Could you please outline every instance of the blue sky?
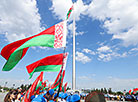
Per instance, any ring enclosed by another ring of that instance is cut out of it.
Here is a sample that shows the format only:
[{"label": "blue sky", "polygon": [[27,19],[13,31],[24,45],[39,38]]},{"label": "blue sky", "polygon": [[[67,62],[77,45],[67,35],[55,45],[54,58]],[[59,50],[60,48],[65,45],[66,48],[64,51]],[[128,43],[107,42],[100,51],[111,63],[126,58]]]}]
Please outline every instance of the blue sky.
[{"label": "blue sky", "polygon": [[[138,29],[138,14],[136,13],[138,8],[138,1],[136,0],[98,0],[73,0],[75,7],[76,29],[76,86],[78,89],[83,88],[101,88],[105,87],[107,88],[111,88],[116,91],[119,90],[130,89],[138,86]],[[2,0],[0,3],[1,8],[0,9],[0,50],[6,45],[14,41],[36,34],[45,29],[65,19],[67,13],[72,4],[71,0],[17,0],[14,3],[10,0]],[[16,66],[12,71],[6,72],[0,71],[0,85],[4,85],[6,81],[8,82],[7,86],[11,87],[15,83],[17,87],[22,83],[32,83],[39,73],[35,73],[32,79],[29,81],[29,76],[26,70],[25,66],[26,66],[44,57],[56,54],[62,53],[64,51],[61,49],[57,49],[42,47],[33,47],[29,49],[26,55]],[[67,47],[66,52],[70,52],[69,53],[66,70],[66,76],[64,82],[69,82],[69,86],[71,86],[72,78],[72,21],[73,15],[72,13],[70,19],[69,17],[68,26]],[[51,83],[55,78],[58,72],[45,72],[45,79],[48,79]],[[0,65],[1,70],[6,61],[1,55],[0,57]],[[130,7],[129,5],[133,5]]]}]

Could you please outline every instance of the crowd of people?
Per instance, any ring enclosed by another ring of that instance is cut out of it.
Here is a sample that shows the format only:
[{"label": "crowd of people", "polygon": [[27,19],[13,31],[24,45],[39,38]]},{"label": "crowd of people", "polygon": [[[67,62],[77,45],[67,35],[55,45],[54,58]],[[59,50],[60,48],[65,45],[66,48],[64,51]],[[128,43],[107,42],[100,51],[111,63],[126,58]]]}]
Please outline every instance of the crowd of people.
[{"label": "crowd of people", "polygon": [[103,95],[105,96],[106,100],[115,101],[126,101],[137,102],[138,100],[138,96],[133,94],[134,95],[118,95],[108,94]]},{"label": "crowd of people", "polygon": [[[48,90],[39,90],[39,93],[34,92],[34,93],[30,98],[30,102],[106,102],[103,94],[101,93],[94,92],[89,94],[88,95],[84,93],[80,93],[66,92],[65,93],[61,92],[55,91],[52,89]],[[24,102],[23,99],[26,92],[27,91],[20,89],[22,88],[17,88],[19,89],[10,90],[5,97],[4,102]],[[103,100],[101,101],[94,101],[96,100]],[[98,97],[100,99],[96,99]],[[97,95],[97,97],[95,96]]]},{"label": "crowd of people", "polygon": [[[118,95],[108,94],[104,94],[100,92],[97,92],[95,91],[88,94],[84,93],[82,93],[76,92],[78,93],[68,92],[68,91],[64,93],[62,92],[55,91],[52,89],[48,89],[50,90],[38,90],[40,91],[36,93],[36,90],[34,93],[30,98],[30,102],[106,102],[106,100],[111,101],[126,101],[137,102],[138,100],[138,95]],[[4,99],[4,102],[24,102],[23,100],[24,98],[25,93],[26,95],[26,90],[22,90],[21,88],[16,88],[18,89],[13,89],[8,92]]]},{"label": "crowd of people", "polygon": [[20,89],[22,88],[16,88],[18,89],[13,89],[9,90],[9,92],[7,94],[4,99],[4,102],[20,102],[21,100],[21,99],[25,93],[25,90]]}]

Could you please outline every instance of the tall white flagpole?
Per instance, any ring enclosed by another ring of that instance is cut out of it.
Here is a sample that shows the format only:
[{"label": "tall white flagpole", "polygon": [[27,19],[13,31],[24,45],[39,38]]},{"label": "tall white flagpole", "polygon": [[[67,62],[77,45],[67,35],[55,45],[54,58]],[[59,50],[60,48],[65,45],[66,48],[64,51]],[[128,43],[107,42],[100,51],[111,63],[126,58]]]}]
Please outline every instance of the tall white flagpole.
[{"label": "tall white flagpole", "polygon": [[75,7],[74,9],[75,5],[73,5],[73,63],[72,76],[72,88],[74,92],[76,88],[76,79],[75,66]]}]

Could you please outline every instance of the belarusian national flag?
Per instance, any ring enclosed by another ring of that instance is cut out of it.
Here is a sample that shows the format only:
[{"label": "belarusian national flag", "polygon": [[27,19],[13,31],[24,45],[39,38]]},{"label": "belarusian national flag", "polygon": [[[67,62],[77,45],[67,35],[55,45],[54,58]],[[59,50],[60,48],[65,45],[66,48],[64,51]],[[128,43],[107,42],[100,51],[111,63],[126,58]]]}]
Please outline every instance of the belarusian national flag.
[{"label": "belarusian national flag", "polygon": [[[51,89],[56,89],[60,87],[60,82],[63,78],[64,80],[64,77],[61,72],[62,71],[60,71],[54,83],[52,84]],[[60,75],[59,76],[59,74],[60,74]]]},{"label": "belarusian national flag", "polygon": [[129,92],[130,96],[133,92],[132,89],[130,89]]},{"label": "belarusian national flag", "polygon": [[65,87],[62,87],[63,92],[66,93],[67,83],[67,81],[64,86]]},{"label": "belarusian national flag", "polygon": [[35,89],[36,93],[39,93],[39,89],[40,90],[42,86],[43,76],[39,81]]},{"label": "belarusian national flag", "polygon": [[69,18],[71,13],[73,9],[73,4],[72,6],[69,10],[67,14],[67,18],[65,19],[68,19]]},{"label": "belarusian national flag", "polygon": [[[64,54],[56,54],[58,55],[54,55],[46,57],[42,59],[31,64],[27,66],[26,67],[28,72],[30,76],[30,78],[31,78],[34,72],[48,71],[52,72],[59,71],[60,70],[63,63],[63,58]],[[65,64],[65,59],[64,62]]]},{"label": "belarusian national flag", "polygon": [[31,102],[31,99],[30,99],[32,95],[33,95],[37,85],[39,81],[43,79],[43,72],[41,72],[39,76],[37,78],[33,83],[31,87],[30,87],[26,93],[23,98],[23,101],[21,102]]},{"label": "belarusian national flag", "polygon": [[62,85],[65,74],[66,61],[68,53],[65,53],[64,58],[63,67],[62,68],[59,72],[57,76],[55,81],[54,82],[51,87],[51,89],[53,89],[60,85],[60,82]]},{"label": "belarusian national flag", "polygon": [[46,86],[46,85],[48,81],[49,80],[44,80],[46,81],[42,82],[42,84],[45,88]]},{"label": "belarusian national flag", "polygon": [[7,61],[2,70],[5,71],[9,71],[24,57],[29,47],[36,46],[50,47],[55,48],[65,47],[66,43],[66,21],[63,21],[47,29],[36,35],[20,40],[14,42],[9,44],[2,49],[1,54]]},{"label": "belarusian national flag", "polygon": [[[56,79],[52,85],[51,88],[52,89],[56,88],[57,86],[62,87],[63,80],[65,75],[66,61],[67,57],[65,57],[69,54],[65,53],[64,58],[63,67],[62,68],[59,72]],[[61,84],[61,85],[60,86],[60,84]],[[61,88],[60,89],[61,91]]]}]

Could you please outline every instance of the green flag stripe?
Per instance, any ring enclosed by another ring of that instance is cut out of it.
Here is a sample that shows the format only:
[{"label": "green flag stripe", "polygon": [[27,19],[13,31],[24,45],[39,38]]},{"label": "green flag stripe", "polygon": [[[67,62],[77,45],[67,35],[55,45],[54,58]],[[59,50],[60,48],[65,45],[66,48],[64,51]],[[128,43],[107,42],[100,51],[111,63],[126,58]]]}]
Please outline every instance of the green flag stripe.
[{"label": "green flag stripe", "polygon": [[59,88],[59,85],[57,86],[52,90],[57,90],[55,89]]},{"label": "green flag stripe", "polygon": [[34,72],[39,72],[44,71],[55,72],[60,70],[62,65],[48,65],[44,66],[40,66],[36,68],[30,73],[28,74],[30,74],[30,78],[31,78]]},{"label": "green flag stripe", "polygon": [[60,85],[60,82],[62,78],[62,74],[54,85],[54,88],[56,85],[56,87]]},{"label": "green flag stripe", "polygon": [[35,90],[37,90],[41,85],[42,87],[42,82],[40,81],[37,85]]},{"label": "green flag stripe", "polygon": [[68,11],[70,12],[67,13],[67,20],[69,16],[69,15],[72,11],[72,9]]},{"label": "green flag stripe", "polygon": [[40,35],[42,36],[38,36],[31,39],[25,43],[17,49],[14,51],[18,50],[17,51],[24,48],[34,46],[43,46],[50,47],[54,47],[54,42],[55,36],[53,35]]},{"label": "green flag stripe", "polygon": [[62,65],[48,65],[46,66],[40,66],[35,69],[35,72],[45,71],[56,72],[54,71],[59,71]]},{"label": "green flag stripe", "polygon": [[54,42],[55,36],[53,35],[40,35],[42,36],[38,36],[36,37],[31,39],[25,43],[13,52],[10,56],[8,60],[4,66],[2,70],[4,71],[8,71],[12,69],[20,60],[22,56],[23,48],[25,48],[33,46],[43,46],[50,47],[54,47]]},{"label": "green flag stripe", "polygon": [[[4,66],[2,70],[3,71],[7,71],[11,70],[11,66],[13,68],[20,60],[22,56],[23,49],[21,50],[20,50],[16,52],[11,54],[11,55]],[[17,56],[18,56],[18,57],[17,58]]]}]

